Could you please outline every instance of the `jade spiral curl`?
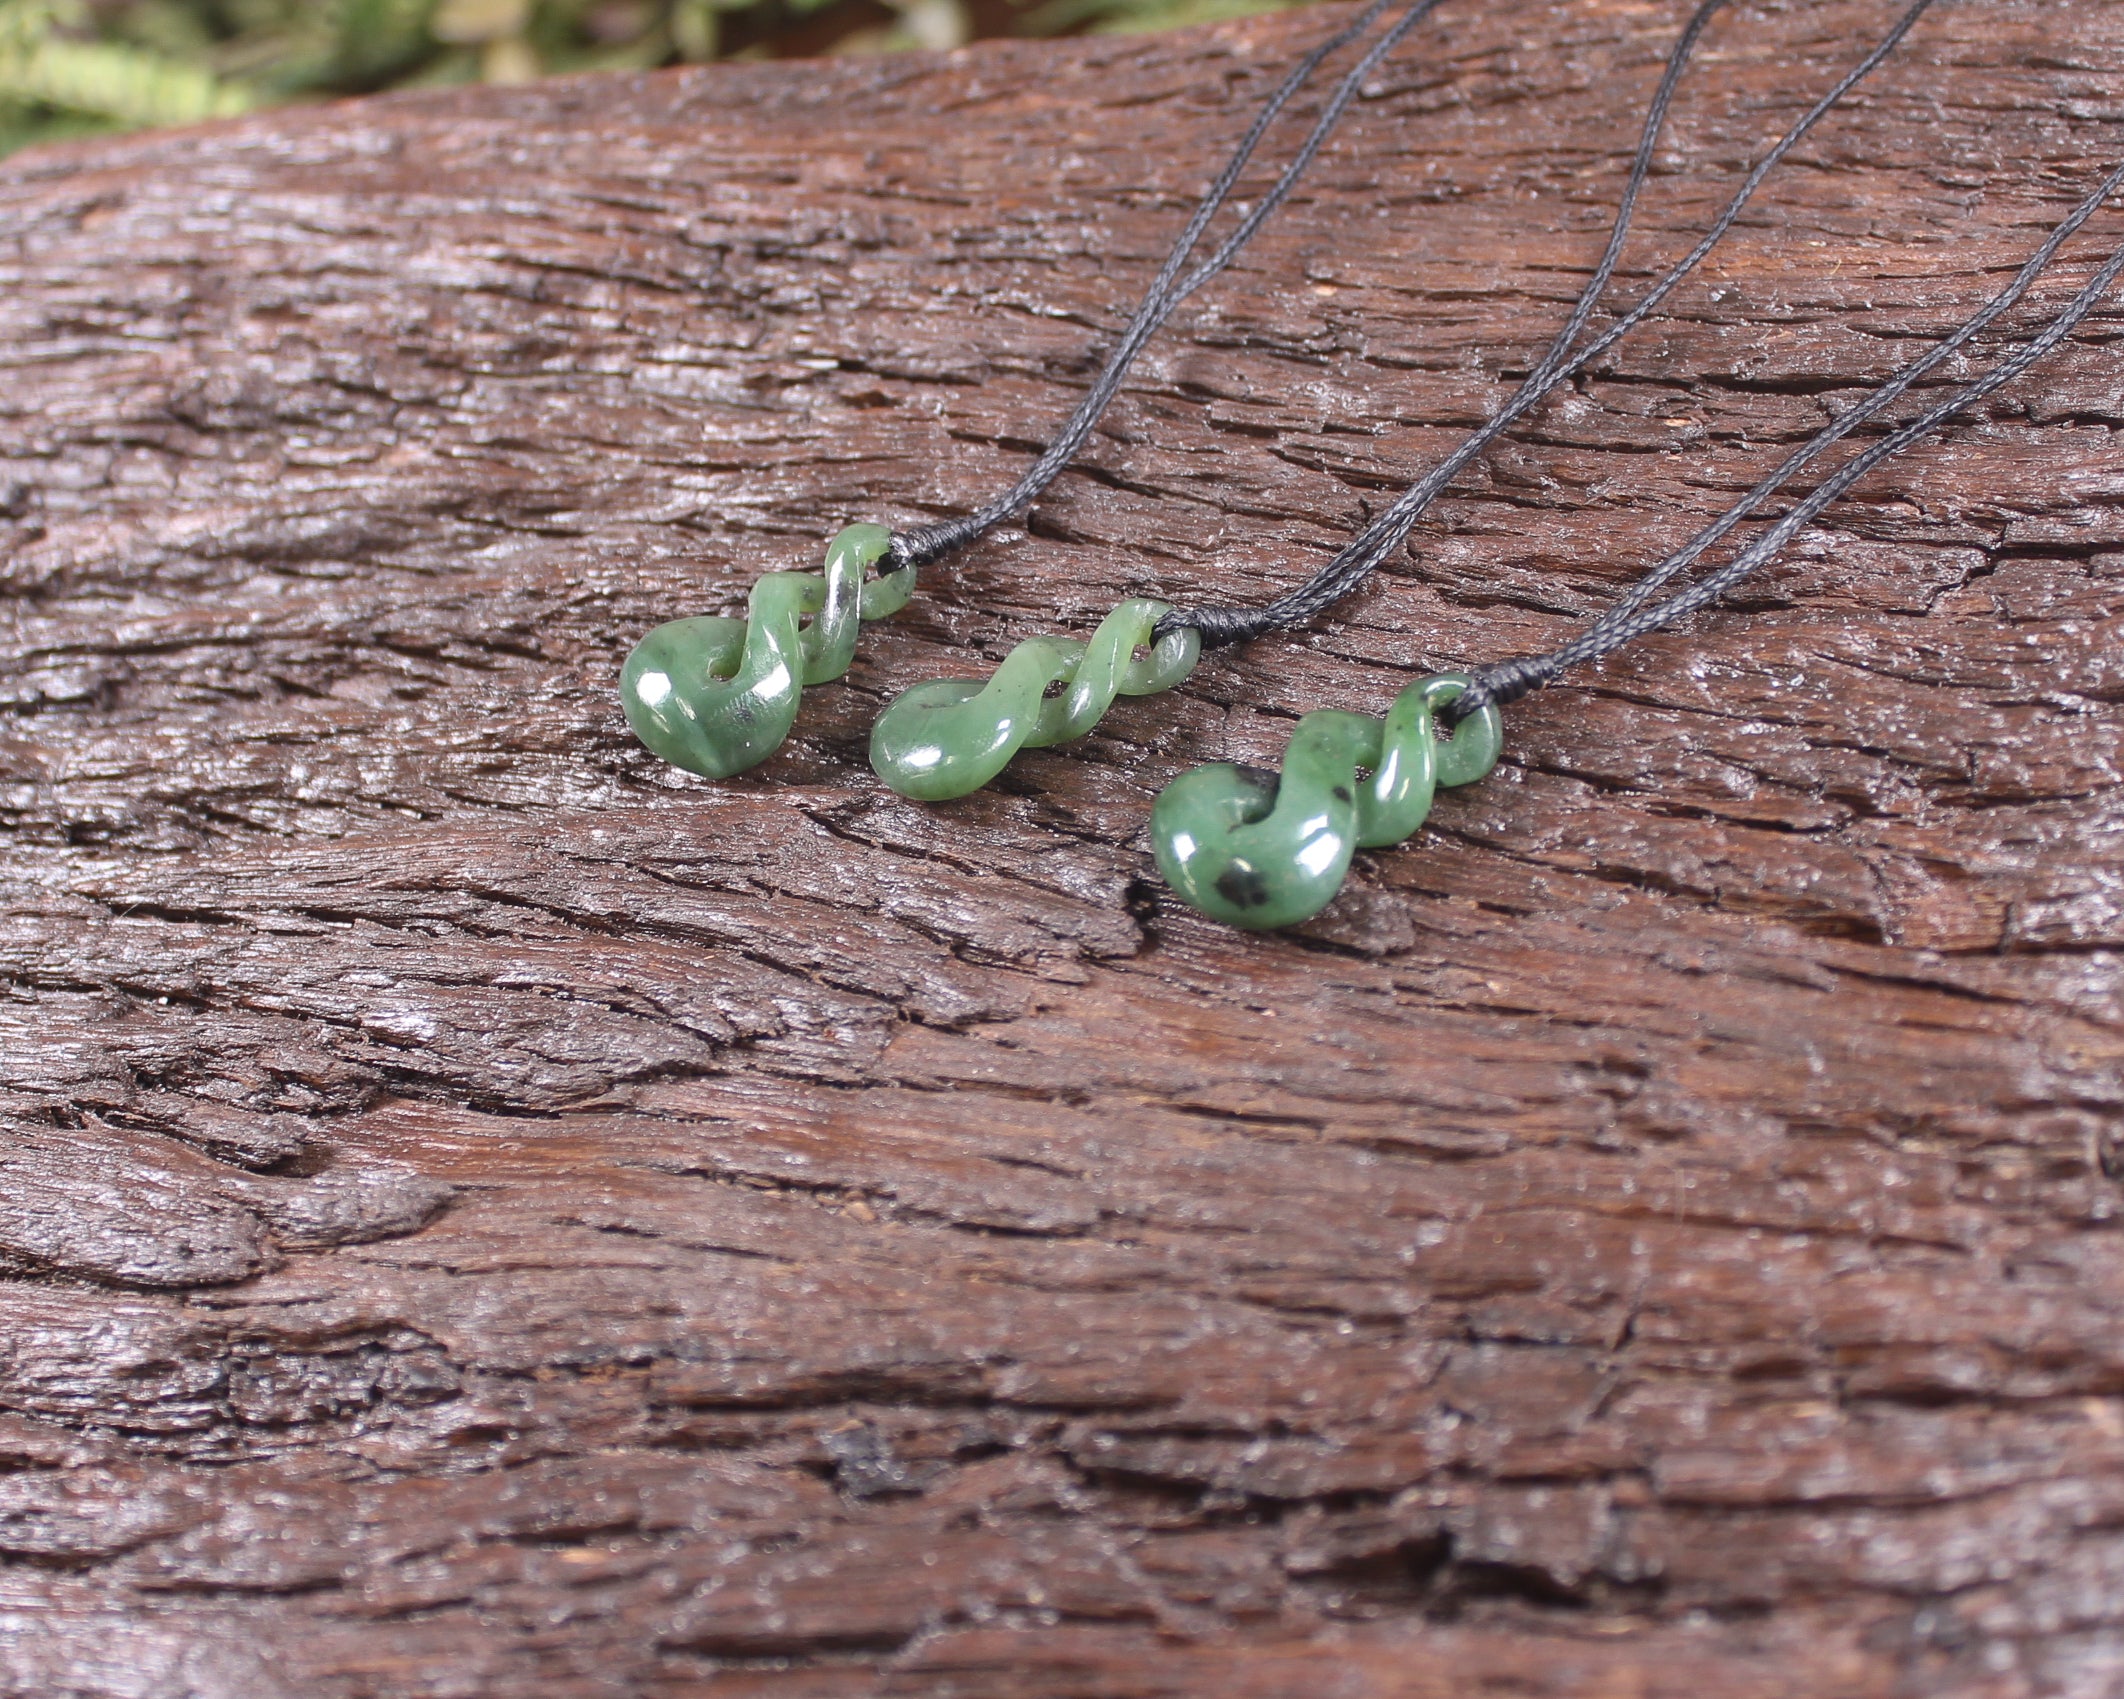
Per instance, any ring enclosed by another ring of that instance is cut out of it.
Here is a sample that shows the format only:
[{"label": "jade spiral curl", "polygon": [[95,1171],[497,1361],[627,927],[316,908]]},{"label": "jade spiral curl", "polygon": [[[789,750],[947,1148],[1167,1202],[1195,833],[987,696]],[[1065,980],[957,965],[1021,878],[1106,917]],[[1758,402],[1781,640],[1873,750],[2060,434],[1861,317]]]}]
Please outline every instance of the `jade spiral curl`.
[{"label": "jade spiral curl", "polygon": [[856,524],[843,529],[827,547],[823,573],[779,572],[762,575],[750,593],[745,620],[709,615],[666,622],[646,635],[627,658],[620,677],[620,696],[631,727],[647,749],[676,765],[711,778],[726,778],[764,761],[788,737],[805,687],[840,678],[852,662],[861,622],[897,613],[913,593],[914,567],[903,567],[865,582],[865,572],[891,549],[891,531],[879,524]]},{"label": "jade spiral curl", "polygon": [[1493,768],[1501,748],[1503,726],[1495,708],[1487,706],[1440,739],[1435,711],[1466,688],[1466,674],[1441,674],[1420,681],[1402,692],[1383,719],[1327,709],[1304,715],[1291,738],[1279,775],[1228,763],[1198,767],[1168,785],[1154,806],[1149,827],[1158,864],[1173,889],[1202,914],[1251,930],[1293,925],[1323,910],[1344,882],[1355,849],[1398,845],[1423,825],[1437,787],[1472,783]]},{"label": "jade spiral curl", "polygon": [[989,679],[950,678],[918,685],[898,697],[873,725],[871,764],[888,787],[918,801],[940,801],[965,795],[991,782],[1021,748],[1047,746],[1082,737],[1098,723],[1119,695],[1146,695],[1168,690],[1190,675],[1200,655],[1200,633],[1184,628],[1153,642],[1153,629],[1170,604],[1134,598],[1113,609],[1087,642],[1054,636],[1029,639],[1017,645]]}]

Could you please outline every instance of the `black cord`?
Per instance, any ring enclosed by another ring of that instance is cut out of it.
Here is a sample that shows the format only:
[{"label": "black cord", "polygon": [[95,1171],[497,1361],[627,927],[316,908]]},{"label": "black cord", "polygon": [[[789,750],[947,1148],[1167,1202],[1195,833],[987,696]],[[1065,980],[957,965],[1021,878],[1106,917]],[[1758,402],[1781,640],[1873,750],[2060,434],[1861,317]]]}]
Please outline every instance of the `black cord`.
[{"label": "black cord", "polygon": [[1487,705],[1504,705],[1553,680],[1565,668],[1598,658],[1713,603],[1779,551],[1797,532],[1875,466],[1919,441],[1953,416],[1998,390],[2058,346],[2088,315],[2124,270],[2124,247],[2120,247],[2071,301],[2049,319],[2028,343],[1909,422],[1873,443],[1827,478],[1726,565],[1662,602],[1648,605],[1656,591],[1685,569],[1822,451],[1894,401],[2022,298],[2064,244],[2124,182],[2124,166],[2119,166],[2058,225],[2007,286],[1932,350],[1905,366],[1858,405],[1815,434],[1732,507],[1641,578],[1616,606],[1571,641],[1544,655],[1514,658],[1481,670],[1440,716],[1454,724]]},{"label": "black cord", "polygon": [[896,567],[923,566],[940,559],[1031,504],[1081,448],[1144,346],[1185,298],[1227,266],[1291,192],[1376,65],[1442,0],[1413,0],[1402,17],[1341,80],[1306,139],[1276,181],[1211,256],[1183,277],[1182,270],[1210,222],[1231,196],[1246,165],[1271,124],[1327,57],[1369,29],[1393,2],[1374,0],[1353,22],[1307,54],[1275,90],[1196,208],[1085,398],[1033,465],[1004,493],[970,515],[893,536],[892,553]]},{"label": "black cord", "polygon": [[1242,641],[1309,620],[1358,589],[1407,536],[1423,512],[1463,469],[1554,389],[1609,349],[1646,317],[1699,265],[1729,230],[1763,181],[1799,141],[1896,47],[1935,0],[1913,0],[1889,32],[1758,161],[1728,204],[1687,255],[1670,267],[1629,311],[1575,354],[1567,352],[1603,292],[1617,261],[1639,191],[1649,171],[1672,92],[1700,33],[1723,0],[1704,0],[1675,46],[1650,108],[1605,254],[1579,298],[1569,323],[1500,411],[1418,481],[1306,584],[1259,609],[1219,606],[1176,610],[1159,621],[1158,636],[1179,628],[1196,628],[1207,646]]}]

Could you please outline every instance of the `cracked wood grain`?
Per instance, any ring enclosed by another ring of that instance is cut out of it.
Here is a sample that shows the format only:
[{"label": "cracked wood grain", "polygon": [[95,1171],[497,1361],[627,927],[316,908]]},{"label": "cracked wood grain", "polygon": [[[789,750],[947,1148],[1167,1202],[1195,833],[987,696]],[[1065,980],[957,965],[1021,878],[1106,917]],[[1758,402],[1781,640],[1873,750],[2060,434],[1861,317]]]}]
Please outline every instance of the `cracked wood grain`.
[{"label": "cracked wood grain", "polygon": [[[2088,1699],[2124,1688],[2123,1179],[2124,502],[2114,308],[1981,413],[1861,484],[1736,601],[1511,711],[1506,761],[1295,935],[1240,938],[1172,903],[1140,836],[1156,789],[1199,759],[1270,760],[1307,706],[1382,707],[1411,670],[1545,647],[2000,280],[2124,144],[2124,27],[2096,0],[1942,7],[1794,160],[1697,280],[1454,487],[1376,584],[1312,633],[1231,653],[950,808],[906,805],[867,774],[868,721],[893,692],[1140,594],[1229,602],[1286,590],[1524,373],[1593,260],[1676,9],[1562,0],[1440,12],[1365,96],[1303,193],[1155,345],[1085,457],[1026,521],[939,570],[757,773],[711,786],[660,767],[628,739],[610,685],[628,643],[661,618],[727,609],[846,520],[962,512],[1006,480],[1074,399],[1220,147],[1324,14],[1183,33],[397,97],[17,155],[0,187],[0,1693],[118,1699],[458,1696],[1403,1699],[1470,1695]],[[1887,22],[1872,0],[1724,13],[1684,89],[1624,282],[1680,251],[1759,148]]]}]

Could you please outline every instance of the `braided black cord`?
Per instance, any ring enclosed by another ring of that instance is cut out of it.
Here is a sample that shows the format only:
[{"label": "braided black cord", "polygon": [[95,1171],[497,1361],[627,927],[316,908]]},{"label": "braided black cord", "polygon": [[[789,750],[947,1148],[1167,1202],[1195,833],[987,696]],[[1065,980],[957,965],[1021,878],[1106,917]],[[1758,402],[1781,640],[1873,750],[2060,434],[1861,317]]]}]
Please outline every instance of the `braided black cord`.
[{"label": "braided black cord", "polygon": [[1933,350],[1901,370],[1864,403],[1826,427],[1703,532],[1648,573],[1617,606],[1568,643],[1544,655],[1515,658],[1478,671],[1467,688],[1440,715],[1450,725],[1488,705],[1504,705],[1553,680],[1565,668],[1604,656],[1626,643],[1671,624],[1717,600],[1774,555],[1809,522],[1874,467],[1928,435],[1953,416],[2000,389],[2058,346],[2100,301],[2124,269],[2124,246],[2111,255],[2080,292],[2022,347],[1909,422],[1876,441],[1835,472],[1728,563],[1664,602],[1646,606],[1651,594],[1689,564],[1813,456],[1901,394],[2020,298],[2064,243],[2124,181],[2121,165],[2055,229],[2008,286]]},{"label": "braided black cord", "polygon": [[2023,297],[2063,245],[2124,182],[2124,165],[2120,165],[2063,220],[2024,264],[2010,284],[1926,354],[1911,362],[1789,455],[1741,499],[1684,546],[1641,577],[1604,618],[1621,618],[1646,605],[1661,587],[1682,572],[1772,496],[1826,448],[1877,415],[1960,350]]},{"label": "braided black cord", "polygon": [[1097,378],[1069,420],[1027,471],[1008,490],[972,514],[893,536],[892,552],[896,566],[925,566],[960,548],[996,524],[1029,506],[1077,453],[1118,390],[1135,358],[1182,300],[1226,267],[1291,192],[1373,69],[1442,0],[1413,0],[1403,17],[1342,78],[1305,141],[1275,182],[1211,256],[1183,278],[1182,269],[1211,221],[1230,198],[1246,165],[1271,124],[1327,57],[1363,33],[1388,9],[1393,0],[1375,0],[1349,25],[1305,55],[1272,94],[1192,214]]},{"label": "braided black cord", "polygon": [[1935,0],[1913,0],[1884,38],[1765,153],[1724,209],[1686,256],[1667,270],[1629,311],[1573,355],[1567,352],[1602,293],[1617,262],[1638,193],[1648,173],[1673,90],[1700,33],[1723,0],[1704,0],[1674,48],[1648,113],[1607,248],[1563,332],[1500,411],[1416,483],[1306,584],[1265,606],[1178,609],[1161,620],[1157,634],[1188,626],[1198,630],[1207,646],[1241,641],[1309,620],[1358,589],[1406,537],[1426,508],[1460,472],[1557,386],[1598,358],[1658,307],[1724,237],[1766,177],[1830,110],[1891,53]]}]

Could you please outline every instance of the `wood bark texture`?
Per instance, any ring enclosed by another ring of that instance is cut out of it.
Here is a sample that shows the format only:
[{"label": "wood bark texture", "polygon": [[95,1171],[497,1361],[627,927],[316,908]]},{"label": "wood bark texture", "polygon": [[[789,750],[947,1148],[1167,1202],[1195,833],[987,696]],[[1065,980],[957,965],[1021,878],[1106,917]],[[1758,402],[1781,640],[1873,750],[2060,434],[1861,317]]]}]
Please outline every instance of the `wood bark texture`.
[{"label": "wood bark texture", "polygon": [[[1480,1695],[2034,1699],[2124,1692],[2124,874],[2124,382],[2116,305],[1974,418],[1871,476],[1738,599],[1509,711],[1506,761],[1293,935],[1246,937],[1194,917],[1156,881],[1142,827],[1158,788],[1205,758],[1274,763],[1298,711],[1382,706],[1418,670],[1546,647],[2000,282],[2124,144],[2124,10],[2092,0],[1944,5],[1768,185],[1742,227],[1661,315],[1462,479],[1377,583],[1314,631],[1233,651],[957,805],[903,803],[866,769],[868,722],[895,691],[1094,621],[1122,594],[1251,601],[1288,587],[1509,392],[1594,262],[1679,5],[1447,3],[1361,100],[1298,201],[1161,336],[1089,451],[1028,519],[935,570],[763,768],[717,785],[660,766],[627,735],[612,684],[629,644],[663,618],[736,609],[758,571],[809,566],[841,523],[961,513],[1001,486],[1070,407],[1221,152],[1331,10],[1184,33],[420,94],[27,153],[1,167],[0,720],[0,1692],[36,1699],[713,1695],[718,1699],[1423,1699]],[[1617,298],[1685,248],[1759,151],[1889,23],[1881,0],[1727,11],[1684,87]],[[2124,224],[2107,212],[2038,296],[2062,301]]]}]

